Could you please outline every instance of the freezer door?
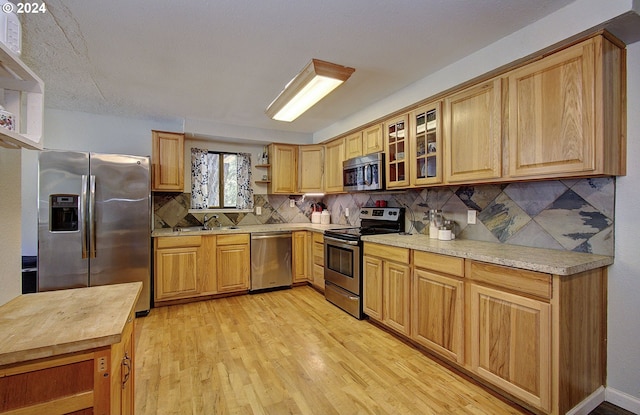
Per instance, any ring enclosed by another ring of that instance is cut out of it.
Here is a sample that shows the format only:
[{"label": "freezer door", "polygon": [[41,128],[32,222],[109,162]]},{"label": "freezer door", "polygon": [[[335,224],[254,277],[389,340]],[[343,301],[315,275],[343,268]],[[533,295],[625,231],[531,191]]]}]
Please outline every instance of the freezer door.
[{"label": "freezer door", "polygon": [[90,166],[89,193],[96,197],[89,204],[89,228],[94,230],[89,236],[89,250],[91,258],[89,279],[92,286],[137,281],[143,282],[143,289],[135,311],[149,310],[150,304],[150,192],[149,158],[143,157],[91,153]]},{"label": "freezer door", "polygon": [[82,185],[87,181],[89,170],[89,157],[88,153],[52,151],[44,151],[39,154],[38,238],[38,291],[45,291],[69,288],[87,287],[88,283],[88,272],[89,262],[86,247],[86,229],[84,219],[86,213],[82,202],[87,198],[87,187]]}]

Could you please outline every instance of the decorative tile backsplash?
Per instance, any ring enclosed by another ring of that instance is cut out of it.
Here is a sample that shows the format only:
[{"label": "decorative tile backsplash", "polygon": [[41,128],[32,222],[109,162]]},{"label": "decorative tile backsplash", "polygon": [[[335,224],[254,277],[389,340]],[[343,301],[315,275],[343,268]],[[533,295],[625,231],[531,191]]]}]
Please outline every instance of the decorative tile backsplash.
[{"label": "decorative tile backsplash", "polygon": [[[458,238],[607,255],[613,255],[614,249],[613,237],[615,188],[615,178],[564,180],[505,184],[414,189],[400,192],[360,193],[341,194],[302,200],[302,196],[292,196],[296,205],[290,208],[289,195],[254,195],[255,206],[263,208],[260,216],[253,213],[221,213],[219,220],[223,226],[281,223],[309,223],[314,203],[322,202],[330,212],[332,223],[359,225],[359,208],[374,205],[376,200],[384,200],[392,207],[406,207],[406,229],[414,233],[428,233],[427,210],[432,209],[441,209],[446,219],[452,219],[456,225],[455,232]],[[201,225],[202,214],[189,214],[190,194],[154,193],[154,228]],[[467,225],[467,212],[470,208],[477,211],[477,224]],[[350,214],[348,218],[345,214],[347,207]]]}]

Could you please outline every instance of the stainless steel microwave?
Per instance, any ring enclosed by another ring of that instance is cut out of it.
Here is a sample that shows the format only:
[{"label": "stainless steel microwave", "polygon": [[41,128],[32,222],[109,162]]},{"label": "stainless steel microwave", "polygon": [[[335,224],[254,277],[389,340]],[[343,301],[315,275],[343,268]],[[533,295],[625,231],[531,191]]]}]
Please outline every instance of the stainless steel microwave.
[{"label": "stainless steel microwave", "polygon": [[345,191],[356,191],[379,190],[384,190],[385,186],[384,173],[385,169],[384,164],[384,153],[375,153],[350,159],[343,162],[343,187]]}]

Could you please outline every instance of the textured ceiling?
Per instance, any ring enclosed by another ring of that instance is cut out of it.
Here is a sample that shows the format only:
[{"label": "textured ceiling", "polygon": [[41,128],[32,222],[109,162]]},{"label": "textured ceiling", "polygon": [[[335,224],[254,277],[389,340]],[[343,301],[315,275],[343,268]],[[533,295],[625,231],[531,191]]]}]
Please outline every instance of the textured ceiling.
[{"label": "textured ceiling", "polygon": [[[255,0],[46,0],[47,13],[23,17],[23,59],[45,82],[45,106],[53,108],[140,118],[204,120],[222,124],[306,133],[318,131],[465,56],[569,4],[572,0]],[[292,124],[270,120],[263,111],[282,88],[312,57],[356,68],[352,78]]]}]

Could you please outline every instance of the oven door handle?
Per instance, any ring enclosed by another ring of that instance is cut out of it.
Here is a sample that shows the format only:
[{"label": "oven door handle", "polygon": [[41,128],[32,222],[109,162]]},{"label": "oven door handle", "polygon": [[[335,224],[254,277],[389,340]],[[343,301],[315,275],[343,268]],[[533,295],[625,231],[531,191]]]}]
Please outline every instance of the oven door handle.
[{"label": "oven door handle", "polygon": [[357,246],[359,245],[359,241],[350,241],[324,235],[324,240],[326,244],[328,244],[326,243],[336,246],[349,247],[353,246]]}]

